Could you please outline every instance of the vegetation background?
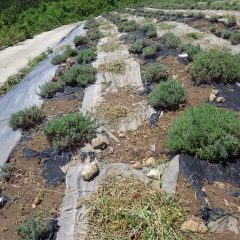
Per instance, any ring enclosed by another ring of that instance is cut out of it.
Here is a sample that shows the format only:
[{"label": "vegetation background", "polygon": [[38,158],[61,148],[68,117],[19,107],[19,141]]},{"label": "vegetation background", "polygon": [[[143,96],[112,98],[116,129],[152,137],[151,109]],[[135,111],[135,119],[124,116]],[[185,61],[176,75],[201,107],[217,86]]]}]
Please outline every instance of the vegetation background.
[{"label": "vegetation background", "polygon": [[42,32],[47,31],[59,26],[83,20],[100,14],[109,11],[119,8],[133,5],[141,7],[145,6],[163,8],[171,8],[214,9],[229,9],[240,10],[240,0],[225,1],[205,0],[198,1],[196,0],[7,0],[0,0],[0,49],[6,46],[13,45],[17,42],[22,41]]}]

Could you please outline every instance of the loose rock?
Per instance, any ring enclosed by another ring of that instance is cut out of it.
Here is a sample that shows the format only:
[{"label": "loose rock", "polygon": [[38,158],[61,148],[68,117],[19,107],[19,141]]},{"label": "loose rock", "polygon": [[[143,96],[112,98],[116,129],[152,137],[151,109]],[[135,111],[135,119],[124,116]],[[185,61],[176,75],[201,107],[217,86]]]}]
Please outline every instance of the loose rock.
[{"label": "loose rock", "polygon": [[107,148],[108,144],[108,141],[106,137],[104,136],[98,136],[98,137],[93,139],[91,143],[94,149],[99,149],[103,150]]},{"label": "loose rock", "polygon": [[216,100],[217,103],[221,103],[225,102],[225,98],[223,97],[217,97]]},{"label": "loose rock", "polygon": [[148,172],[147,177],[151,179],[158,180],[160,180],[165,168],[165,166],[166,165],[162,164],[157,168],[153,169]]},{"label": "loose rock", "polygon": [[212,102],[214,102],[216,98],[216,95],[211,93],[209,97],[209,101]]},{"label": "loose rock", "polygon": [[185,222],[181,225],[181,230],[185,232],[185,231],[189,231],[199,233],[206,233],[208,230],[204,223],[199,221],[200,222],[195,221],[191,219],[192,220],[189,220]]},{"label": "loose rock", "polygon": [[219,94],[219,90],[213,90],[210,92],[216,96]]},{"label": "loose rock", "polygon": [[132,164],[132,167],[137,170],[139,170],[143,168],[142,164],[139,162],[135,162],[137,163]]},{"label": "loose rock", "polygon": [[90,181],[92,180],[98,175],[99,171],[99,167],[97,163],[98,162],[92,162],[88,164],[82,172],[81,174],[82,178],[86,181]]},{"label": "loose rock", "polygon": [[152,157],[151,157],[147,159],[145,165],[148,167],[152,167],[156,165],[156,160]]}]

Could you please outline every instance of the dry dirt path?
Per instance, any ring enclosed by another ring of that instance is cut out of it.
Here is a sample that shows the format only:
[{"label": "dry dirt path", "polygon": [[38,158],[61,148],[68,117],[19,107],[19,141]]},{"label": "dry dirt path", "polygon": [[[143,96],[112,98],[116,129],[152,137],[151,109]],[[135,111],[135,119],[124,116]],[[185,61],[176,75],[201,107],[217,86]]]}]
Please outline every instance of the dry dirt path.
[{"label": "dry dirt path", "polygon": [[16,45],[12,47],[9,47],[1,51],[0,52],[0,85],[7,81],[8,77],[19,72],[19,70],[27,66],[29,60],[32,59],[40,54],[45,51],[50,47],[51,48],[55,47],[57,43],[67,35],[67,34],[80,24],[75,22],[74,24],[66,25],[62,26],[51,31],[45,32],[35,36],[33,39],[29,39]]}]

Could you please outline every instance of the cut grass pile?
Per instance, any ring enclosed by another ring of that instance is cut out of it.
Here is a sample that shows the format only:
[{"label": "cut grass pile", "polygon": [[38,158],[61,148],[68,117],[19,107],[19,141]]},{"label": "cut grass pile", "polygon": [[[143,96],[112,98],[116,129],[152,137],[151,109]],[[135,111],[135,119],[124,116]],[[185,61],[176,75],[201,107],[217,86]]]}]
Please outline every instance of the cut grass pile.
[{"label": "cut grass pile", "polygon": [[91,239],[106,239],[110,240],[121,239],[144,239],[153,240],[157,239],[174,240],[186,239],[186,235],[179,230],[181,224],[186,218],[186,210],[181,207],[180,204],[175,201],[170,197],[158,192],[142,182],[132,179],[128,179],[110,178],[109,183],[102,185],[97,193],[94,193],[85,203],[88,210],[89,225],[88,236]]},{"label": "cut grass pile", "polygon": [[121,60],[114,60],[116,61],[107,62],[100,65],[99,65],[98,69],[103,72],[109,72],[115,74],[122,74],[126,71],[126,67],[127,65],[125,61]]}]

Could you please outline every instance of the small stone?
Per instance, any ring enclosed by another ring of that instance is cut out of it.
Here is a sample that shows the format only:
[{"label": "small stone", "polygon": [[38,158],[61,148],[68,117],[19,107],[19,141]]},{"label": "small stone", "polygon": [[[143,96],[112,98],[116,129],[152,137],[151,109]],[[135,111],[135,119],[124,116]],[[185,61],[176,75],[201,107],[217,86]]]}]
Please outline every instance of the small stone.
[{"label": "small stone", "polygon": [[97,163],[98,162],[92,162],[88,164],[82,172],[81,174],[82,178],[86,181],[90,181],[94,179],[94,177],[96,177],[98,175],[99,171],[99,167]]},{"label": "small stone", "polygon": [[93,139],[91,143],[94,149],[99,149],[103,150],[107,148],[108,144],[108,141],[106,137],[104,136],[98,136],[98,137]]},{"label": "small stone", "polygon": [[204,223],[202,222],[197,222],[193,220],[189,220],[185,222],[181,225],[181,230],[185,232],[185,231],[189,231],[199,233],[206,233],[208,230]]},{"label": "small stone", "polygon": [[39,205],[40,204],[42,200],[40,196],[37,196],[34,200],[34,204],[37,205]]},{"label": "small stone", "polygon": [[119,133],[119,138],[125,138],[125,135],[123,133]]},{"label": "small stone", "polygon": [[115,148],[109,147],[109,153],[112,154],[113,154],[115,150],[113,149]]},{"label": "small stone", "polygon": [[166,166],[164,165],[166,164],[162,164],[160,165],[156,168],[153,169],[148,172],[147,177],[151,179],[157,180],[161,180],[160,179],[164,172]]},{"label": "small stone", "polygon": [[216,100],[216,95],[211,93],[209,97],[209,100],[210,102],[214,102],[215,98]]},{"label": "small stone", "polygon": [[152,157],[151,157],[146,160],[146,164],[144,164],[148,167],[152,167],[155,166],[156,162],[156,160]]},{"label": "small stone", "polygon": [[225,98],[223,97],[217,97],[216,100],[217,103],[221,103],[225,102]]},{"label": "small stone", "polygon": [[135,170],[139,170],[143,168],[142,164],[139,162],[134,162],[136,163],[132,164],[132,166]]},{"label": "small stone", "polygon": [[213,90],[210,92],[216,96],[219,94],[219,90]]},{"label": "small stone", "polygon": [[156,144],[151,144],[150,147],[150,151],[155,153],[156,151]]}]

